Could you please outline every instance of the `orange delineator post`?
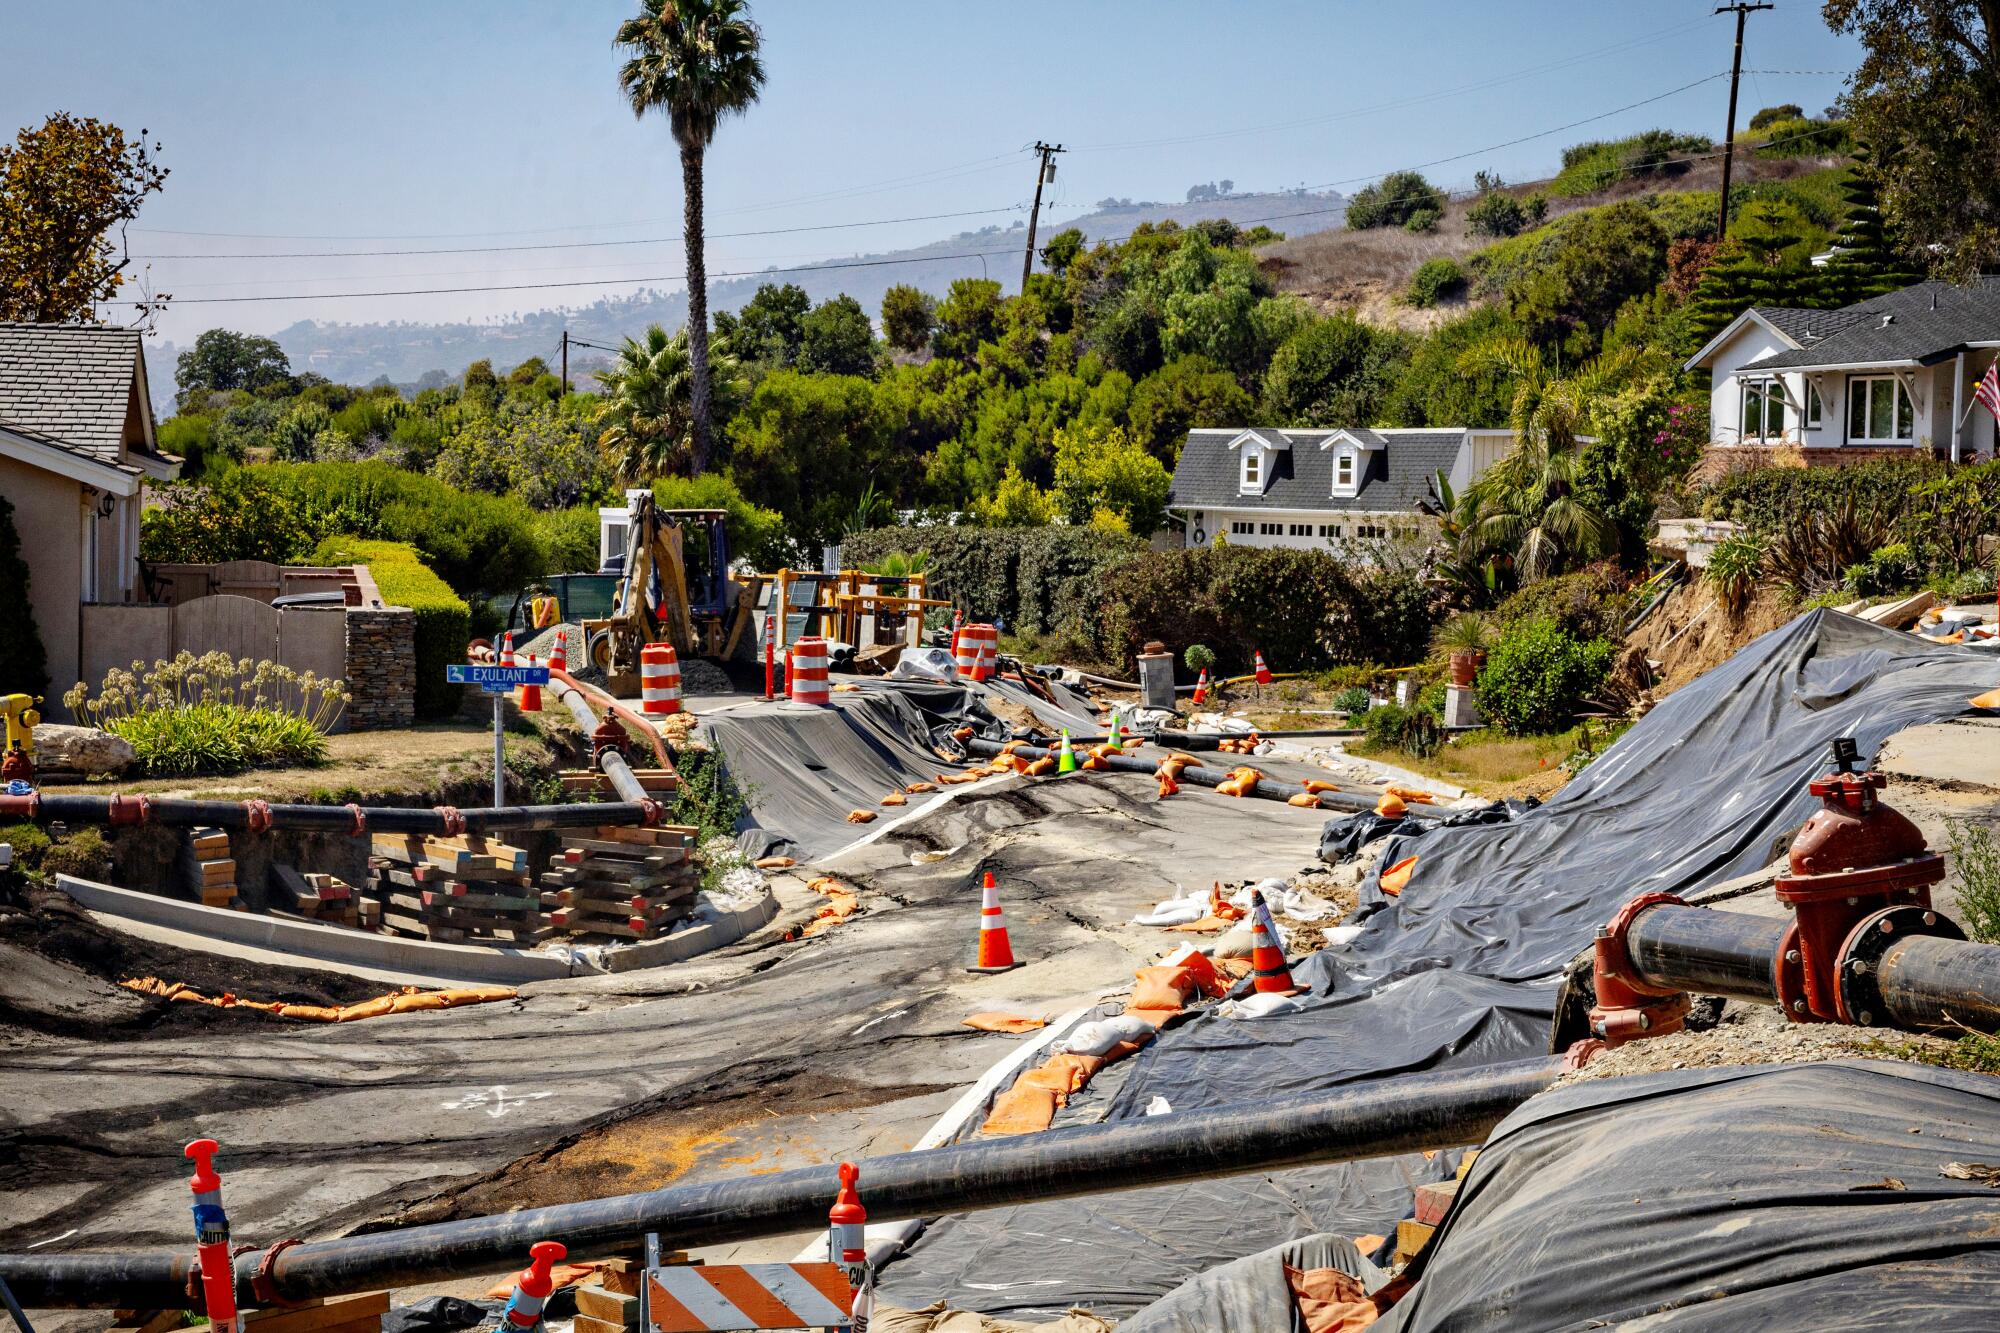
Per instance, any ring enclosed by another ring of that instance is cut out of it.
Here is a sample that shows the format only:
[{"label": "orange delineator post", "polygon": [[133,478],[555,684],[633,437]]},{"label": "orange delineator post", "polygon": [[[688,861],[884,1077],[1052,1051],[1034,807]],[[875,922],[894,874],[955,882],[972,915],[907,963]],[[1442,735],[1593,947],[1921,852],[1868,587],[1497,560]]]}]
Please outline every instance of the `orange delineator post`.
[{"label": "orange delineator post", "polygon": [[1013,956],[1005,918],[999,903],[996,882],[990,870],[983,875],[980,929],[976,962],[968,971],[987,973],[1003,972],[1020,966]]}]

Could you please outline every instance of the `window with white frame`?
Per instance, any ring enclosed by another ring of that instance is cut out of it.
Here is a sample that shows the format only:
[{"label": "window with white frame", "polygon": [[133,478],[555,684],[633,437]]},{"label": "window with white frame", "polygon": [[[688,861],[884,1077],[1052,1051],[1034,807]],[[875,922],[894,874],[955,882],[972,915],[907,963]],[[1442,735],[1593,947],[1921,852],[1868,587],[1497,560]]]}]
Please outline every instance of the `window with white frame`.
[{"label": "window with white frame", "polygon": [[1740,378],[1741,393],[1740,438],[1743,443],[1782,440],[1785,430],[1785,400],[1782,382],[1774,376]]},{"label": "window with white frame", "polygon": [[1891,443],[1908,441],[1914,439],[1914,410],[1907,392],[1895,377],[1851,377],[1848,386],[1848,441],[1858,443],[1882,442]]},{"label": "window with white frame", "polygon": [[1356,490],[1357,460],[1355,453],[1349,450],[1342,450],[1335,455],[1334,490],[1336,494],[1351,494]]},{"label": "window with white frame", "polygon": [[1805,428],[1816,429],[1821,426],[1823,418],[1823,403],[1819,387],[1809,379],[1805,383]]},{"label": "window with white frame", "polygon": [[1253,446],[1246,447],[1243,453],[1241,465],[1241,489],[1245,491],[1261,491],[1261,451]]}]

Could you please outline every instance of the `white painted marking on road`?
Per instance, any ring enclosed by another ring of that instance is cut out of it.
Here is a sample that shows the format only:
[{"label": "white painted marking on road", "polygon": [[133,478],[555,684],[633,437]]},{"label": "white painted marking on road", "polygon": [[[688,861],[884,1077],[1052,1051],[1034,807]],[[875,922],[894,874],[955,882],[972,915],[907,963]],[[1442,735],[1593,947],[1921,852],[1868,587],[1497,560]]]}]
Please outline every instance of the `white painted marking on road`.
[{"label": "white painted marking on road", "polygon": [[906,1007],[881,1016],[864,1023],[852,1031],[849,1035],[858,1035],[869,1028],[887,1020],[911,1011]]},{"label": "white painted marking on road", "polygon": [[33,1249],[59,1242],[78,1233],[78,1228],[73,1228],[57,1236],[26,1246],[25,1249]]},{"label": "white painted marking on road", "polygon": [[492,1085],[489,1089],[469,1091],[455,1101],[440,1104],[444,1110],[484,1110],[489,1117],[497,1119],[523,1107],[530,1101],[554,1096],[553,1091],[540,1091],[509,1095],[507,1085]]}]

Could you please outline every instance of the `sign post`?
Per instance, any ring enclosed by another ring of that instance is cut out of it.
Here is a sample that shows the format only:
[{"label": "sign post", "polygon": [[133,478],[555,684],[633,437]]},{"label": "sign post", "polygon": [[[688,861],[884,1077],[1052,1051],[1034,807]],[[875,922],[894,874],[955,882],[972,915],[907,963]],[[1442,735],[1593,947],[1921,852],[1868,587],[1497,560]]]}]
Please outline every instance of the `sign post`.
[{"label": "sign post", "polygon": [[449,664],[447,668],[447,682],[455,684],[476,684],[493,699],[493,748],[494,754],[493,807],[498,808],[505,804],[505,783],[503,746],[504,700],[515,688],[523,686],[546,686],[550,680],[547,666],[497,666],[462,664]]}]

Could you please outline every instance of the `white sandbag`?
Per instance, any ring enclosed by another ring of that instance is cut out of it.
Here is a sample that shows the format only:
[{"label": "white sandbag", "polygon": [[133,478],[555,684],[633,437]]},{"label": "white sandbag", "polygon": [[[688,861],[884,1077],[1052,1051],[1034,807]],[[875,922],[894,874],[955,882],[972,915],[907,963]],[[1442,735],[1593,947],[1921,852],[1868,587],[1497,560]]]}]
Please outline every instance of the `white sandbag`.
[{"label": "white sandbag", "polygon": [[1150,912],[1137,915],[1131,919],[1130,925],[1171,926],[1192,923],[1205,915],[1208,907],[1208,897],[1201,893],[1191,893],[1159,902]]},{"label": "white sandbag", "polygon": [[1322,934],[1330,948],[1343,948],[1350,944],[1362,934],[1363,927],[1356,925],[1343,925],[1323,929]]},{"label": "white sandbag", "polygon": [[952,683],[957,680],[953,656],[945,650],[936,648],[906,648],[895,666],[888,674],[893,678]]},{"label": "white sandbag", "polygon": [[1143,1109],[1143,1115],[1150,1116],[1171,1114],[1173,1109],[1167,1099],[1160,1095],[1154,1095]]},{"label": "white sandbag", "polygon": [[1217,1007],[1217,1012],[1226,1017],[1238,1019],[1260,1018],[1302,1009],[1303,1005],[1296,997],[1270,992],[1254,992],[1244,997],[1226,1001]]},{"label": "white sandbag", "polygon": [[1219,936],[1208,950],[1212,957],[1220,959],[1246,958],[1251,955],[1254,944],[1253,932],[1247,922],[1240,922]]},{"label": "white sandbag", "polygon": [[1081,1024],[1055,1044],[1054,1051],[1059,1054],[1103,1055],[1116,1045],[1125,1041],[1142,1041],[1156,1030],[1144,1020],[1128,1015],[1117,1015]]}]

